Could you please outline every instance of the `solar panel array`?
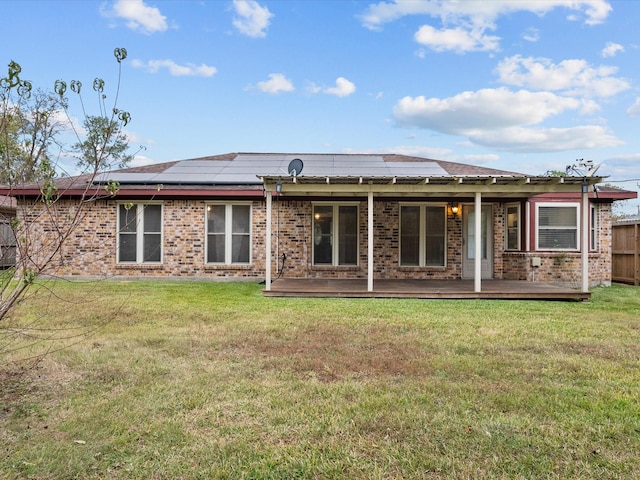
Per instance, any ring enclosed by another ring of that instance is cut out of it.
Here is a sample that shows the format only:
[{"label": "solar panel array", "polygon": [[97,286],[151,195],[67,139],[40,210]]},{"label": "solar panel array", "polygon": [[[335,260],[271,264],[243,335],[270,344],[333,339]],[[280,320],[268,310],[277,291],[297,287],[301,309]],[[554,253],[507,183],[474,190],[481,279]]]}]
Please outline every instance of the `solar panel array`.
[{"label": "solar panel array", "polygon": [[299,176],[323,177],[321,176],[335,177],[339,176],[354,177],[364,176],[371,177],[395,177],[450,176],[437,162],[428,160],[415,162],[386,162],[381,155],[358,155],[284,154],[280,155],[268,154],[239,154],[232,160],[197,159],[180,161],[161,173],[129,173],[125,171],[107,173],[100,176],[97,181],[116,180],[124,184],[168,184],[219,185],[230,184],[247,185],[262,184],[260,177],[289,176],[288,167],[292,160],[299,158],[303,163],[303,168]]}]

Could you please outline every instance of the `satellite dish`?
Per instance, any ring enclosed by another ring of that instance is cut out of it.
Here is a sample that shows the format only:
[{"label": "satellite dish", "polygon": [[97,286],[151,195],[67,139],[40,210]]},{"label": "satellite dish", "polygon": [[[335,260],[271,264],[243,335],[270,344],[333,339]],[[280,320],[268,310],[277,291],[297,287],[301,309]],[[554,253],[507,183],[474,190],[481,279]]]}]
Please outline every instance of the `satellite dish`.
[{"label": "satellite dish", "polygon": [[288,174],[294,177],[298,176],[301,172],[303,168],[303,163],[301,159],[297,158],[295,158],[289,163],[288,168]]}]

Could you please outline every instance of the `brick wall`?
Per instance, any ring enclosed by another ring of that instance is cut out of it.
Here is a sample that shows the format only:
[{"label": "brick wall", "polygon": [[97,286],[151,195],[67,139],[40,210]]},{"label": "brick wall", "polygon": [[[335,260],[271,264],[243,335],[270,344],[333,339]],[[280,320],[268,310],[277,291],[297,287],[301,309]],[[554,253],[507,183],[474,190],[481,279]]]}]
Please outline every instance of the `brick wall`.
[{"label": "brick wall", "polygon": [[[77,228],[64,244],[54,263],[55,271],[45,272],[68,276],[99,277],[192,277],[216,279],[263,278],[265,263],[266,206],[264,201],[252,201],[252,265],[211,265],[205,263],[205,228],[206,202],[202,200],[167,200],[163,202],[163,264],[116,264],[117,223],[117,203],[112,200],[101,200],[87,206]],[[359,202],[359,265],[342,267],[314,266],[312,262],[312,202],[304,200],[290,200],[274,199],[272,217],[272,277],[277,277],[282,266],[282,254],[286,256],[283,275],[289,278],[347,278],[367,278],[367,201]],[[374,278],[456,279],[461,277],[462,251],[462,215],[447,214],[447,259],[445,267],[399,267],[399,204],[395,201],[374,201]],[[494,260],[494,278],[580,284],[580,254],[560,252],[504,252],[505,209],[503,204],[494,203],[493,238]],[[72,216],[75,210],[75,202],[64,199],[57,204],[55,212],[48,212],[41,203],[21,204],[17,216],[30,225],[31,254],[39,248],[43,256],[55,238],[54,224]],[[610,204],[597,204],[599,248],[590,254],[589,264],[591,284],[611,284],[611,241]],[[531,257],[540,257],[541,267],[531,267]]]},{"label": "brick wall", "polygon": [[[43,273],[67,276],[98,277],[141,277],[256,278],[264,277],[264,257],[265,208],[263,201],[252,202],[252,217],[254,224],[252,239],[252,264],[231,266],[209,265],[205,264],[205,216],[206,202],[199,200],[163,200],[163,260],[161,264],[118,264],[116,260],[117,228],[117,203],[112,200],[101,200],[87,205],[84,214],[79,220],[78,226],[64,243],[60,253],[56,255],[51,269]],[[19,206],[17,214],[25,225],[30,225],[28,235],[32,244],[31,251],[39,250],[41,258],[50,253],[56,242],[55,224],[62,222],[73,213],[76,203],[70,199],[57,202],[55,212],[49,212],[42,203],[32,202]]]},{"label": "brick wall", "polygon": [[[558,283],[576,287],[581,285],[581,252],[503,252],[504,273],[502,279],[521,280]],[[597,233],[596,250],[590,251],[588,256],[589,282],[590,286],[611,285],[611,260],[612,256],[611,229],[611,204],[595,204],[597,220]],[[540,259],[540,267],[533,266],[532,258]]]},{"label": "brick wall", "polygon": [[[286,257],[283,275],[289,278],[367,278],[368,248],[367,201],[358,202],[359,216],[359,266],[314,266],[312,255],[313,250],[311,229],[312,223],[312,205],[310,201],[279,200],[273,204],[274,238],[274,253],[279,259],[284,252]],[[399,267],[399,206],[398,202],[374,201],[374,278],[425,278],[454,279],[460,277],[461,243],[461,221],[459,217],[448,216],[448,232],[447,267]],[[277,263],[280,268],[281,259]]]}]

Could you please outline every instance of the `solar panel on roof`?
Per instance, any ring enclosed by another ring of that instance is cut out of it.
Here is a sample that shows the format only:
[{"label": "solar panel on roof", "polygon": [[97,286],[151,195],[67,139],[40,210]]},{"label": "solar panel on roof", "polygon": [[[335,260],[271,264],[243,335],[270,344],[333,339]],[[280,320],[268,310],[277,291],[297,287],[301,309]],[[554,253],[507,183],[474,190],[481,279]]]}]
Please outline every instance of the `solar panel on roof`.
[{"label": "solar panel on roof", "polygon": [[123,183],[125,182],[129,183],[138,182],[142,183],[146,181],[151,181],[157,177],[159,173],[137,173],[115,172],[109,172],[97,176],[95,182],[99,182],[102,183],[107,181],[112,180],[118,181]]},{"label": "solar panel on roof", "polygon": [[138,173],[114,172],[101,175],[97,180],[102,182],[112,179],[131,184],[135,183],[146,184],[161,183],[184,184],[252,184],[260,183],[259,177],[282,177],[290,175],[287,169],[292,160],[298,158],[304,163],[304,170],[300,173],[300,177],[374,177],[451,177],[436,161],[388,162],[380,155],[301,154],[240,154],[231,160],[185,160],[177,162],[162,173]]},{"label": "solar panel on roof", "polygon": [[216,174],[195,173],[171,174],[164,173],[157,176],[153,179],[158,183],[175,183],[173,184],[182,183],[186,184],[191,183],[214,183],[218,175]]},{"label": "solar panel on roof", "polygon": [[166,170],[165,173],[197,173],[205,170],[209,172],[215,172],[220,171],[232,163],[229,161],[198,161],[191,160],[187,161],[181,161]]}]

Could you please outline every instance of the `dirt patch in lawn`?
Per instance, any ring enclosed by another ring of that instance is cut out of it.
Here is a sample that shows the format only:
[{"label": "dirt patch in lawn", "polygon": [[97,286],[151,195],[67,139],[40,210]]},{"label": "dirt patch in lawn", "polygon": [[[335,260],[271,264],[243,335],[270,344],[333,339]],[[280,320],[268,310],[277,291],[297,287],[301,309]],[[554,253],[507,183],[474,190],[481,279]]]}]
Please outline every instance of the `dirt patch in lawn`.
[{"label": "dirt patch in lawn", "polygon": [[336,381],[346,377],[395,376],[406,376],[417,377],[429,374],[429,355],[421,345],[408,333],[390,326],[377,326],[364,329],[356,329],[340,325],[302,327],[285,336],[266,332],[257,332],[233,345],[234,351],[243,356],[260,357],[264,368],[291,371],[306,377],[314,377],[325,382]]}]

